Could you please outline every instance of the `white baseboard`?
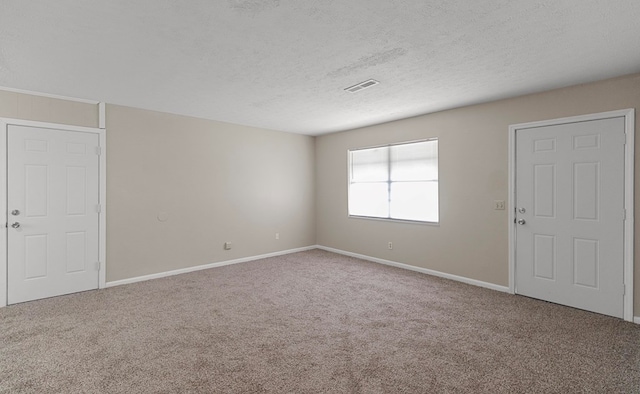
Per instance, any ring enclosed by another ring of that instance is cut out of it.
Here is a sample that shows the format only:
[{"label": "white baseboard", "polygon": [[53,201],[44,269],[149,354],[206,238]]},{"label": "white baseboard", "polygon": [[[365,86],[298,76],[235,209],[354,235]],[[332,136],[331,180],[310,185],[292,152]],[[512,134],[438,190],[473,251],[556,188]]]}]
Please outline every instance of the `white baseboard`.
[{"label": "white baseboard", "polygon": [[468,284],[508,293],[510,289],[506,286],[503,286],[451,274],[397,262],[373,257],[336,249],[324,246],[318,245],[317,248],[331,252],[361,259],[382,264],[396,267],[418,272],[430,275],[444,278]]},{"label": "white baseboard", "polygon": [[106,287],[111,287],[128,284],[150,280],[197,271],[206,269],[247,262],[272,257],[310,250],[318,248],[314,245],[312,246],[286,250],[265,254],[236,259],[213,263],[190,267],[174,270],[152,274],[130,278],[107,282]]},{"label": "white baseboard", "polygon": [[[509,293],[509,287],[450,274],[397,262],[346,251],[319,245],[313,245],[305,247],[280,251],[261,255],[254,256],[185,268],[153,274],[107,282],[106,287],[111,287],[139,282],[207,269],[246,262],[283,255],[315,249],[319,249],[360,259],[413,271],[444,278],[501,292]],[[640,324],[640,316],[635,316],[633,320],[634,324]]]}]

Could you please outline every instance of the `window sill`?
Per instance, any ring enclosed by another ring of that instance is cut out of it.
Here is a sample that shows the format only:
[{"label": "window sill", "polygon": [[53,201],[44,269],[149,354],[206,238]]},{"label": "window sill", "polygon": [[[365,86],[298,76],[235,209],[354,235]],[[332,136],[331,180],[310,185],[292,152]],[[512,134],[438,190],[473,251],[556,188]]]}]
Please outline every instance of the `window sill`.
[{"label": "window sill", "polygon": [[386,218],[374,217],[364,216],[352,215],[348,215],[348,219],[357,219],[370,220],[386,222],[390,222],[406,224],[424,225],[429,226],[439,227],[441,222],[430,222],[424,221],[408,220],[400,219]]}]

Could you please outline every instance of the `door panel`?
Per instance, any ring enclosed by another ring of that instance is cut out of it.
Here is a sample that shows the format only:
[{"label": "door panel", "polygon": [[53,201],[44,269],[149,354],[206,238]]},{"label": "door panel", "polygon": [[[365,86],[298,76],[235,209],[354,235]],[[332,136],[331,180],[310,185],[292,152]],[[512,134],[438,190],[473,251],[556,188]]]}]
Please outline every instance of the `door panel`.
[{"label": "door panel", "polygon": [[623,317],[624,167],[624,117],[516,130],[516,197],[517,219],[525,222],[516,225],[516,293],[617,317]]},{"label": "door panel", "polygon": [[46,217],[48,210],[48,166],[38,165],[25,165],[25,196],[26,202],[25,215],[30,218],[39,217]]},{"label": "door panel", "polygon": [[25,249],[25,279],[46,278],[47,274],[48,258],[48,238],[46,234],[36,234],[32,235],[27,235],[24,237]]},{"label": "door panel", "polygon": [[555,164],[541,164],[534,166],[534,212],[537,217],[544,217],[555,218],[555,191],[556,187],[555,178]]},{"label": "door panel", "polygon": [[573,163],[573,181],[574,179],[573,196],[574,220],[599,220],[599,205],[598,203],[600,191],[599,173],[600,167],[600,162],[593,162],[589,163]]},{"label": "door panel", "polygon": [[599,243],[597,240],[574,238],[573,268],[574,266],[573,284],[590,287],[596,289],[598,288],[599,266],[599,253],[598,249]]},{"label": "door panel", "polygon": [[[8,241],[8,303],[14,303],[98,288],[98,245],[99,215],[96,208],[99,201],[99,173],[97,148],[99,144],[98,134],[9,125],[7,137],[8,148],[7,177],[8,183],[7,208],[9,216]],[[20,223],[18,228],[11,227],[13,223]]]},{"label": "door panel", "polygon": [[534,234],[534,254],[533,258],[534,268],[534,277],[542,279],[556,280],[556,257],[555,238],[554,236]]}]

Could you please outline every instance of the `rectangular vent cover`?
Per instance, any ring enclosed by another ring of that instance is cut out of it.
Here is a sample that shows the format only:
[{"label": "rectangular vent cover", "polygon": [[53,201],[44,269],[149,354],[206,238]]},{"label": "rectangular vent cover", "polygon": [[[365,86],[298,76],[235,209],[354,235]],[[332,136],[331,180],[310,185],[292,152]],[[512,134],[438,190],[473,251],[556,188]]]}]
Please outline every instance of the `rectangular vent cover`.
[{"label": "rectangular vent cover", "polygon": [[371,79],[366,81],[365,81],[349,87],[344,89],[346,91],[353,93],[357,92],[375,85],[379,84],[379,82],[375,80]]}]

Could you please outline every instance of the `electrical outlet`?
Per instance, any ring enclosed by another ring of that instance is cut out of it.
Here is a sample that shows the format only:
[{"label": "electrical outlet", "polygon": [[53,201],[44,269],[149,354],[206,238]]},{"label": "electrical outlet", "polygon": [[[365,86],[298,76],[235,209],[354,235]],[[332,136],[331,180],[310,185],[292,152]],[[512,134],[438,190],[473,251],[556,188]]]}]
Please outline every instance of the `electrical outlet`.
[{"label": "electrical outlet", "polygon": [[275,239],[278,240],[280,239],[279,233],[275,233]]},{"label": "electrical outlet", "polygon": [[392,242],[388,242],[388,249],[391,250],[393,249],[393,244]]},{"label": "electrical outlet", "polygon": [[494,203],[494,209],[497,210],[505,210],[505,201],[503,200],[495,200]]},{"label": "electrical outlet", "polygon": [[224,245],[224,250],[230,250],[232,247],[232,243],[230,242],[225,242]]}]

